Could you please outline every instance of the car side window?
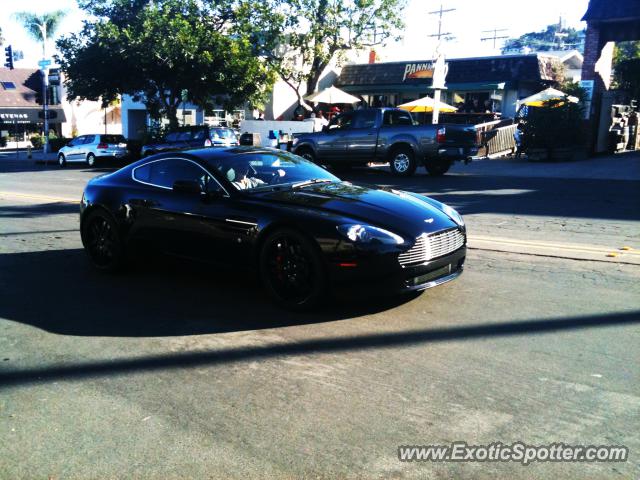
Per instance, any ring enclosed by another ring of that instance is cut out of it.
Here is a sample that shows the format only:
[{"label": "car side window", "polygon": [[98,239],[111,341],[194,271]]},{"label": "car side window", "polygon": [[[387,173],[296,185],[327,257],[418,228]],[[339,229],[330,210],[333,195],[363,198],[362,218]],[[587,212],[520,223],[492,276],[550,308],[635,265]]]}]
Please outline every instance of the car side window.
[{"label": "car side window", "polygon": [[84,136],[79,136],[81,137],[77,137],[70,142],[69,146],[76,146],[80,145],[84,142],[85,138]]},{"label": "car side window", "polygon": [[178,141],[190,141],[192,137],[192,132],[188,131],[184,131],[186,132],[180,132],[178,135]]},{"label": "car side window", "polygon": [[329,129],[331,130],[335,129],[344,130],[351,128],[352,124],[353,117],[351,113],[346,113],[337,116],[333,118],[329,125]]},{"label": "car side window", "polygon": [[376,123],[377,110],[362,110],[361,111],[357,111],[355,115],[354,114],[353,127],[355,129],[369,129],[374,127]]},{"label": "car side window", "polygon": [[174,159],[168,159],[166,160],[154,161],[136,168],[133,173],[134,179],[149,184],[169,189],[173,188],[174,183],[179,180],[188,181],[198,181],[204,191],[214,191],[221,189],[217,182],[202,168],[195,163],[188,160]]},{"label": "car side window", "polygon": [[383,124],[386,126],[410,125],[414,125],[413,124],[411,116],[408,112],[393,110],[388,110],[384,112]]},{"label": "car side window", "polygon": [[400,111],[396,111],[397,120],[397,124],[400,125],[409,125],[409,126],[413,125],[413,123],[411,115],[407,112]]},{"label": "car side window", "polygon": [[178,141],[178,137],[179,133],[177,132],[174,132],[167,134],[165,138],[165,141],[170,142],[174,142]]},{"label": "car side window", "polygon": [[84,140],[83,143],[84,144],[90,144],[94,142],[95,135],[87,135]]}]

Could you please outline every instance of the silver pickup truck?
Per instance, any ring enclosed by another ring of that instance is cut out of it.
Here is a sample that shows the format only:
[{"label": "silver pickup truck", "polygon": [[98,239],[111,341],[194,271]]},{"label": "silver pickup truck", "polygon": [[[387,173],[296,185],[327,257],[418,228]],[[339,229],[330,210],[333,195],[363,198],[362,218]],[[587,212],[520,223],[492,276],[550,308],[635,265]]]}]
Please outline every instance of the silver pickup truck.
[{"label": "silver pickup truck", "polygon": [[295,134],[292,145],[292,152],[314,162],[336,166],[365,165],[370,162],[388,162],[393,173],[402,176],[411,176],[419,166],[423,165],[430,174],[436,176],[446,173],[454,160],[468,160],[478,152],[475,126],[454,124],[416,125],[410,113],[403,110],[391,108],[365,109],[341,114],[333,118],[329,125],[323,128],[323,132]]}]

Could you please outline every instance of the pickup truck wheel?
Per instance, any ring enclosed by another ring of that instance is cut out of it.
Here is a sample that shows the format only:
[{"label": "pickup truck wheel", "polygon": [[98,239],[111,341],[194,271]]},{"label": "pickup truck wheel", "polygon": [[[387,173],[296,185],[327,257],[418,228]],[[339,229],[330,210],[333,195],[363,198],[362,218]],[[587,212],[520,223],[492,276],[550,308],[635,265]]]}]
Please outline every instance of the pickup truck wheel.
[{"label": "pickup truck wheel", "polygon": [[297,155],[311,162],[316,163],[317,163],[315,154],[314,153],[310,148],[302,148],[296,151],[296,155]]},{"label": "pickup truck wheel", "polygon": [[452,162],[448,160],[433,160],[425,162],[425,167],[428,172],[431,176],[442,176],[450,169]]},{"label": "pickup truck wheel", "polygon": [[414,153],[409,147],[401,147],[394,150],[393,151],[390,157],[390,167],[393,174],[400,176],[409,176],[413,175],[417,167],[417,165]]}]

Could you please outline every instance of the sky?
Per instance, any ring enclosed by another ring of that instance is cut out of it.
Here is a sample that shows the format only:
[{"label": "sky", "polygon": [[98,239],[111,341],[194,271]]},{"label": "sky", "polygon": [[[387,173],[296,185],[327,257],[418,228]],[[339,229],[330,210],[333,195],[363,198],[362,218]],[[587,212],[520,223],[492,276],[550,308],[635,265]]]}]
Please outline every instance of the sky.
[{"label": "sky", "polygon": [[[495,49],[491,41],[480,41],[482,37],[494,35],[481,31],[497,28],[506,30],[497,34],[517,37],[527,32],[541,30],[551,23],[557,23],[561,15],[567,25],[578,28],[585,27],[580,19],[586,11],[588,0],[441,0],[408,0],[408,5],[404,13],[405,27],[403,40],[377,49],[381,61],[423,60],[432,58],[437,41],[427,36],[438,32],[437,15],[428,15],[430,11],[439,10],[441,3],[445,9],[455,8],[455,11],[443,15],[443,32],[450,32],[456,39],[443,43],[442,50],[448,58],[499,55],[500,42]],[[0,0],[0,23],[5,41],[5,46],[11,44],[15,50],[23,50],[25,59],[16,63],[16,67],[35,68],[41,56],[41,47],[27,36],[23,29],[12,17],[13,13],[26,10],[38,13],[42,13],[57,9],[67,10],[68,14],[58,31],[59,36],[81,30],[84,14],[78,7],[75,0]],[[367,54],[363,53],[358,60],[366,62]],[[55,47],[51,44],[50,51]]]}]

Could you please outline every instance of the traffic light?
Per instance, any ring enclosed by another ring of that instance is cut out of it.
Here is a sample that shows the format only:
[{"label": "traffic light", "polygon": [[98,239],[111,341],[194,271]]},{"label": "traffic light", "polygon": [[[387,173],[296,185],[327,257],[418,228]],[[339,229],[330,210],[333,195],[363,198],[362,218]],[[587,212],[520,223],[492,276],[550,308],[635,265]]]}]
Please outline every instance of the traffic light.
[{"label": "traffic light", "polygon": [[4,66],[10,69],[14,69],[13,60],[13,55],[12,46],[10,45],[6,47],[5,48],[5,61]]}]

